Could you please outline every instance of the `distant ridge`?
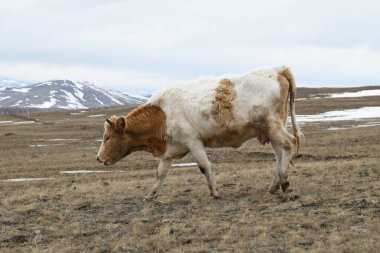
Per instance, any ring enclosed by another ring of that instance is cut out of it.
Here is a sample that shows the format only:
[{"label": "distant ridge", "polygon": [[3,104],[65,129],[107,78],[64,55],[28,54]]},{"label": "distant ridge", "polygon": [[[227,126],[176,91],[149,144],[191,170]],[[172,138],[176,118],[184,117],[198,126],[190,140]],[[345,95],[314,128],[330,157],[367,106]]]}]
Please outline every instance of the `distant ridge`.
[{"label": "distant ridge", "polygon": [[84,81],[58,80],[49,80],[51,81],[42,82],[25,86],[9,87],[0,87],[0,107],[17,108],[64,109],[82,109],[120,105],[136,105],[146,102],[148,98],[143,96],[112,90],[106,90]]},{"label": "distant ridge", "polygon": [[9,79],[1,79],[0,82],[0,88],[6,87],[11,88],[17,88],[21,87],[29,85],[28,84],[28,83],[20,81]]}]

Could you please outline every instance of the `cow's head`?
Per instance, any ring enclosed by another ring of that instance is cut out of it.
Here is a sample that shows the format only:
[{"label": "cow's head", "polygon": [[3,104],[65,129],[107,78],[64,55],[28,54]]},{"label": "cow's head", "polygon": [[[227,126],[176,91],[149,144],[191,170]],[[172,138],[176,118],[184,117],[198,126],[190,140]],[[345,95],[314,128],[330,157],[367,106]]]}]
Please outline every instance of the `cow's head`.
[{"label": "cow's head", "polygon": [[97,155],[97,160],[105,165],[111,165],[115,163],[132,152],[142,150],[149,152],[158,157],[164,154],[166,147],[166,117],[164,112],[160,107],[149,104],[144,104],[136,108],[125,117],[112,116],[111,118],[106,120],[104,127],[105,128],[102,142]]},{"label": "cow's head", "polygon": [[109,119],[107,119],[104,125],[104,130],[103,139],[97,155],[97,160],[107,166],[115,163],[132,152],[132,138],[127,134],[125,130],[126,126],[126,121],[125,117],[119,117],[113,116]]}]

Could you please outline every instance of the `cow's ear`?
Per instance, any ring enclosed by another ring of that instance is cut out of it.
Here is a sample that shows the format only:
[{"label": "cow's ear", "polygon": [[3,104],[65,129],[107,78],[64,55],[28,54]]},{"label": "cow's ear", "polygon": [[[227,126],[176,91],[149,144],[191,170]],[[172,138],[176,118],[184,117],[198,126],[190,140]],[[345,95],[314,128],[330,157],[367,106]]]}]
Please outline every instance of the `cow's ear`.
[{"label": "cow's ear", "polygon": [[114,128],[115,127],[115,123],[109,119],[107,117],[106,122],[111,126],[109,127]]},{"label": "cow's ear", "polygon": [[116,121],[116,126],[118,130],[123,131],[124,131],[126,124],[125,118],[121,116],[122,117],[119,117]]}]

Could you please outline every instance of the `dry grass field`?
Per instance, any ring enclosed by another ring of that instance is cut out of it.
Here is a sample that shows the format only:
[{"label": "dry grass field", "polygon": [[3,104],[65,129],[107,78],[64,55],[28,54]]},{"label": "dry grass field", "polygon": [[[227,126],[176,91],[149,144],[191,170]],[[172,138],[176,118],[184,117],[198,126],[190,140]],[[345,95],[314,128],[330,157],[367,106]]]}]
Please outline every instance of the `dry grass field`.
[{"label": "dry grass field", "polygon": [[[208,153],[213,164],[221,198],[217,200],[211,199],[205,178],[196,167],[173,167],[156,201],[142,202],[155,180],[155,171],[158,161],[146,152],[135,153],[111,167],[104,167],[95,160],[97,149],[100,143],[105,118],[114,114],[125,114],[132,108],[114,107],[87,110],[48,112],[17,116],[0,116],[0,137],[0,252],[305,252],[380,252],[380,126],[351,128],[364,123],[356,120],[300,124],[305,136],[298,155],[294,159],[294,167],[289,168],[290,187],[286,193],[279,192],[273,195],[267,193],[275,168],[274,156],[269,146],[260,146],[257,140],[252,140],[239,149],[209,149]],[[296,114],[315,114],[333,110],[358,108],[366,106],[380,106],[380,97],[359,97],[355,98],[325,98],[300,100],[296,102]],[[359,89],[299,89],[299,99],[318,93],[354,91]],[[74,170],[96,170],[104,173],[71,174],[59,173]],[[20,182],[5,181],[17,178],[49,178],[45,180]],[[23,121],[34,120],[35,124],[8,124],[3,121]],[[175,162],[193,162],[191,155]],[[328,130],[329,127],[343,127],[348,129]],[[377,123],[380,119],[371,119]]]}]

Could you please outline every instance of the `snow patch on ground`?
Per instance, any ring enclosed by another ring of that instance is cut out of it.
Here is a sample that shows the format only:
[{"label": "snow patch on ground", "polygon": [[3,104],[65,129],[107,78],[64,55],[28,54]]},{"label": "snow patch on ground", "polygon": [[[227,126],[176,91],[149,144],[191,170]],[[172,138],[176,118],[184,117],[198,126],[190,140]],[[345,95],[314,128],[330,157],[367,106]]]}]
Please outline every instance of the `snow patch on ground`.
[{"label": "snow patch on ground", "polygon": [[363,97],[376,96],[380,96],[380,89],[376,89],[372,90],[363,90],[355,92],[351,92],[333,93],[315,94],[310,97],[306,98],[296,98],[297,101],[305,100],[310,99],[320,99],[324,97],[325,98],[344,98]]},{"label": "snow patch on ground", "polygon": [[82,139],[79,138],[71,138],[73,139],[67,138],[69,139],[61,138],[57,138],[55,139],[49,139],[46,141],[78,141]]},{"label": "snow patch on ground", "polygon": [[17,122],[13,122],[13,125],[18,125],[33,124],[40,124],[42,123],[38,123],[34,121],[19,121]]},{"label": "snow patch on ground", "polygon": [[13,123],[13,121],[0,121],[0,125],[8,125]]},{"label": "snow patch on ground", "polygon": [[88,118],[97,117],[102,117],[107,115],[105,114],[99,114],[95,115],[91,115],[87,116]]},{"label": "snow patch on ground", "polygon": [[34,144],[28,146],[30,147],[42,147],[57,146],[62,146],[67,144],[63,144],[63,143],[61,144],[48,144],[50,145],[46,144]]},{"label": "snow patch on ground", "polygon": [[[37,123],[38,122],[32,121],[16,121],[18,122],[10,121],[0,121],[0,125],[2,126],[9,125],[20,125],[33,124],[37,124]],[[38,123],[39,124],[40,124],[42,123]]]},{"label": "snow patch on ground", "polygon": [[125,171],[109,171],[93,170],[75,170],[71,171],[62,171],[58,173],[63,174],[79,174],[96,173],[103,173],[120,172],[127,172]]},{"label": "snow patch on ground", "polygon": [[360,125],[354,125],[347,127],[331,127],[326,130],[334,131],[337,130],[342,130],[356,128],[370,127],[375,126],[380,126],[380,122],[368,122],[368,123]]},{"label": "snow patch on ground", "polygon": [[356,109],[344,110],[331,111],[319,114],[313,115],[297,115],[297,120],[299,123],[310,122],[316,122],[335,121],[354,120],[365,119],[376,118],[380,118],[380,107],[364,107]]},{"label": "snow patch on ground", "polygon": [[0,180],[0,181],[7,182],[19,182],[34,181],[39,181],[44,180],[55,179],[53,178],[16,178],[14,179],[10,179]]},{"label": "snow patch on ground", "polygon": [[334,93],[328,94],[329,98],[342,98],[359,97],[376,96],[380,96],[380,89],[376,89],[374,90],[364,90],[356,92],[350,92],[338,93]]},{"label": "snow patch on ground", "polygon": [[196,163],[179,163],[177,164],[172,164],[172,167],[187,167],[198,166],[198,164]]},{"label": "snow patch on ground", "polygon": [[80,115],[86,112],[89,112],[87,111],[83,110],[79,112],[73,112],[69,114],[71,115]]}]

